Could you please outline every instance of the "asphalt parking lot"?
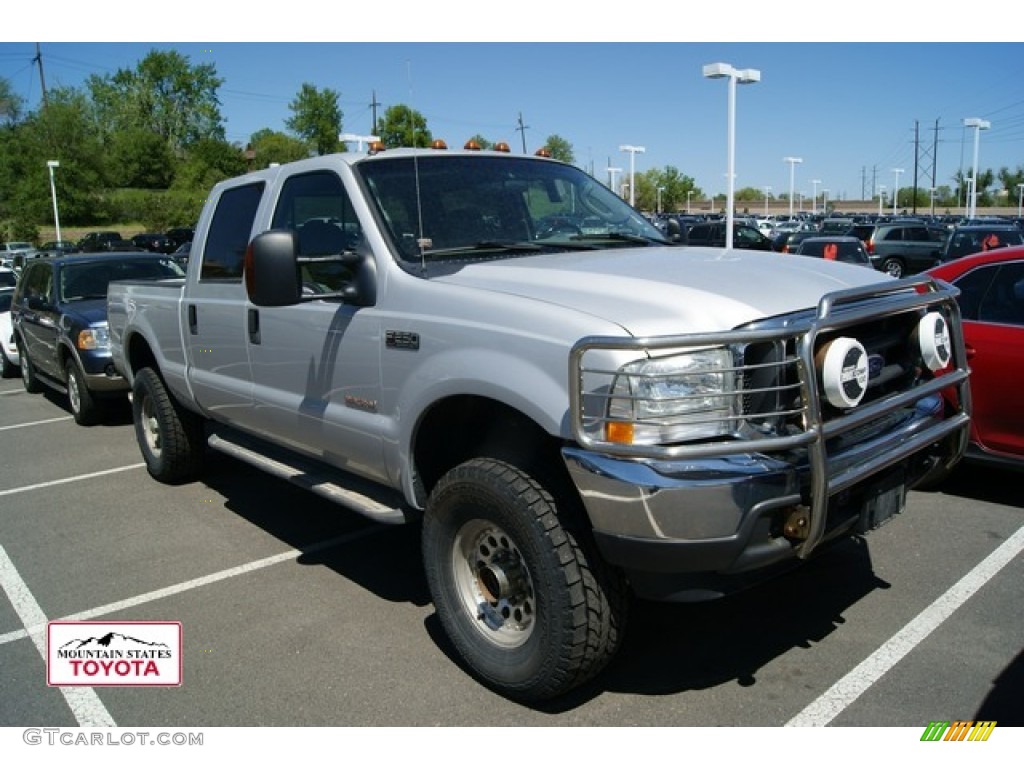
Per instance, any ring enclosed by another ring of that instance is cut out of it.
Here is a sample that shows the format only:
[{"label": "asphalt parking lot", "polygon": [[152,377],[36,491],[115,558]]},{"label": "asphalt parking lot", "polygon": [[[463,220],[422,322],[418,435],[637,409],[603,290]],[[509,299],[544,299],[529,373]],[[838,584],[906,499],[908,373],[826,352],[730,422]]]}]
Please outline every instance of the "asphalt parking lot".
[{"label": "asphalt parking lot", "polygon": [[[940,492],[911,492],[906,512],[878,531],[829,550],[789,576],[728,600],[696,605],[635,604],[624,651],[598,680],[567,698],[535,709],[510,702],[479,686],[460,665],[434,617],[421,568],[416,526],[382,527],[211,451],[203,481],[170,488],[152,481],[141,463],[127,407],[114,411],[97,427],[77,427],[60,395],[27,395],[18,379],[3,379],[0,390],[0,727],[397,726],[901,726],[923,729],[934,720],[996,720],[1000,726],[1024,726],[1024,611],[1020,611],[1024,566],[1024,500],[1019,475],[977,468],[960,469]],[[183,682],[176,688],[95,688],[86,701],[49,685],[40,646],[48,620],[181,621],[183,630]]]}]

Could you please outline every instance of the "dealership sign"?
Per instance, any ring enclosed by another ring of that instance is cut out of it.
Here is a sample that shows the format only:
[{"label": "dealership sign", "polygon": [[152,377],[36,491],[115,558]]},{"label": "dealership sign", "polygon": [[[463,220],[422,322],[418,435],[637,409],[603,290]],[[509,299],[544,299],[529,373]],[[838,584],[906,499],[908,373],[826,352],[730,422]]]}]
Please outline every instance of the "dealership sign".
[{"label": "dealership sign", "polygon": [[179,686],[182,681],[182,626],[180,622],[71,622],[53,621],[48,624],[47,639],[47,684],[53,686]]}]

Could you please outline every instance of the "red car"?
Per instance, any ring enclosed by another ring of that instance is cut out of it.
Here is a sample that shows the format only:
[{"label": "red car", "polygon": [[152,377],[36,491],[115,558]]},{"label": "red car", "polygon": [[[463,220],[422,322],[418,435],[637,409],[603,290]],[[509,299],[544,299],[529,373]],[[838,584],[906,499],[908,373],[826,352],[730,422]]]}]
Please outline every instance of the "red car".
[{"label": "red car", "polygon": [[971,373],[970,384],[973,407],[969,458],[978,458],[1020,468],[1024,468],[1024,339],[1024,246],[1015,246],[963,257],[932,268],[926,273],[954,285],[962,291],[958,299],[962,315],[965,345]]}]

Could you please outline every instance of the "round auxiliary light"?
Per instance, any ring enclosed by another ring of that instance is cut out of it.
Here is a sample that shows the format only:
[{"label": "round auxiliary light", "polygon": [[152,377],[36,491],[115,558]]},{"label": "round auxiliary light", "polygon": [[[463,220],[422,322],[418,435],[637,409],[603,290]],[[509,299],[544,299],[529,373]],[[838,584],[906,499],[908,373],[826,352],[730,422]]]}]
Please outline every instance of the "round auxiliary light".
[{"label": "round auxiliary light", "polygon": [[866,392],[869,375],[868,357],[865,348],[855,338],[839,337],[825,345],[816,356],[817,365],[823,384],[824,393],[829,403],[838,408],[852,408],[858,405]]},{"label": "round auxiliary light", "polygon": [[510,148],[507,142],[499,141],[493,147],[494,150],[499,152],[510,153]]},{"label": "round auxiliary light", "polygon": [[931,371],[937,371],[946,367],[951,359],[951,342],[948,324],[943,316],[937,312],[929,312],[919,321],[916,332],[917,342],[919,346],[924,363]]},{"label": "round auxiliary light", "polygon": [[447,146],[446,142],[441,139],[434,139],[431,144],[431,148],[437,150],[446,150]]},{"label": "round auxiliary light", "polygon": [[481,146],[476,140],[470,139],[465,143],[464,148],[465,150],[476,151],[481,151]]}]

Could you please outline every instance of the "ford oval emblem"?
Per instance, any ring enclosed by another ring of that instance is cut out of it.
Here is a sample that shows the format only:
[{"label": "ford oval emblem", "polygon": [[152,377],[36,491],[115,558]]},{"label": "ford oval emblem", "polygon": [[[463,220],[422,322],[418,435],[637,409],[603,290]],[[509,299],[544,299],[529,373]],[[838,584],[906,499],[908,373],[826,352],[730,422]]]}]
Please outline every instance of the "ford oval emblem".
[{"label": "ford oval emblem", "polygon": [[876,354],[868,355],[869,379],[875,379],[880,375],[885,364],[884,358],[880,355]]}]

